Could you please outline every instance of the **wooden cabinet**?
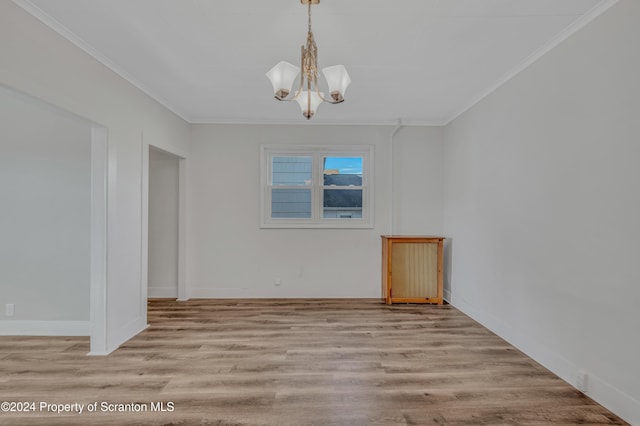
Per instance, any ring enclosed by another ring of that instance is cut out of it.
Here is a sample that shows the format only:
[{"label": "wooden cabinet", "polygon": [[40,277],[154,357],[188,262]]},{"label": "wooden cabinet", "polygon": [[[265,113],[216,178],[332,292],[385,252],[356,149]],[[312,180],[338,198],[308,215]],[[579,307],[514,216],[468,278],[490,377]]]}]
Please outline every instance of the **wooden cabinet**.
[{"label": "wooden cabinet", "polygon": [[443,237],[429,236],[407,236],[383,235],[382,240],[382,298],[386,304],[399,303],[432,303],[441,305],[443,301]]}]

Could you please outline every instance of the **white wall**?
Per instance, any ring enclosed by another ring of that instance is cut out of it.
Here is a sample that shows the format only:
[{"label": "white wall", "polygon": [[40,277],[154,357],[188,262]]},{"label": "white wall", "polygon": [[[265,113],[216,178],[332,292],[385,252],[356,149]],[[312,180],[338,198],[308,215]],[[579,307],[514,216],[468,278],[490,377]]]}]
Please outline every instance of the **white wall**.
[{"label": "white wall", "polygon": [[[192,295],[289,297],[310,296],[378,297],[380,292],[379,260],[380,234],[390,232],[391,192],[389,127],[321,127],[309,132],[310,126],[279,127],[263,126],[194,126],[193,137],[197,150],[190,188],[191,204],[188,280]],[[171,152],[189,153],[189,125],[11,2],[0,2],[0,56],[4,59],[0,71],[0,82],[106,127],[108,134],[108,215],[107,352],[146,327],[146,270],[143,266],[143,225],[144,147],[149,144]],[[372,230],[258,230],[258,156],[260,143],[326,143],[376,144],[376,228]],[[436,184],[425,187],[418,183],[425,175],[424,170],[414,169],[415,176],[406,169],[394,180],[395,199],[417,212],[424,211],[424,221],[418,213],[396,214],[396,228],[407,233],[435,233],[442,228],[441,217],[436,213],[441,207],[441,192]],[[420,130],[401,129],[398,136],[397,158],[413,158],[402,143],[418,147],[428,163],[442,154],[440,130]],[[231,188],[225,180],[228,175],[239,176],[238,186]],[[436,167],[426,174],[434,182],[439,178]],[[272,283],[277,275],[283,280],[282,286],[276,289]],[[403,140],[403,131],[413,135]],[[406,189],[409,199],[401,196]]]},{"label": "white wall", "polygon": [[[380,235],[390,232],[391,170],[390,144],[391,126],[280,126],[194,125],[192,129],[192,147],[189,179],[188,262],[187,273],[190,297],[380,297]],[[259,229],[260,175],[260,144],[338,144],[348,145],[367,144],[374,145],[375,169],[375,229]],[[414,213],[398,216],[398,228],[408,233],[436,232],[442,228],[441,216],[435,212],[442,209],[441,184],[424,186],[421,181],[426,176],[441,182],[440,169],[436,167],[427,170],[395,167],[402,172],[392,185],[399,189],[394,197]],[[409,128],[398,131],[397,157],[400,161],[408,155],[407,149],[414,147],[427,164],[442,162],[441,131],[428,128]],[[273,285],[277,277],[282,280],[281,286]]]},{"label": "white wall", "polygon": [[[90,182],[91,128],[89,124],[35,100],[0,86],[0,197],[1,203],[0,222],[0,329],[10,333],[15,326],[26,327],[24,321],[89,321],[89,308]],[[4,317],[4,308],[7,303],[15,305],[14,317]]]},{"label": "white wall", "polygon": [[393,224],[392,233],[402,235],[441,235],[443,219],[443,127],[433,127],[409,126],[399,128],[393,139],[393,211],[392,216]]},{"label": "white wall", "polygon": [[149,193],[148,248],[148,297],[178,297],[178,222],[179,200],[179,158],[157,149],[151,148],[149,154]]},{"label": "white wall", "polygon": [[1,1],[0,6],[0,55],[2,62],[0,69],[0,82],[100,124],[108,129],[108,225],[107,342],[107,351],[112,350],[146,326],[146,287],[142,282],[141,264],[142,206],[141,186],[142,176],[142,139],[159,147],[174,147],[188,153],[189,127],[187,123],[150,98],[10,1]]},{"label": "white wall", "polygon": [[450,239],[448,274],[452,303],[493,330],[572,384],[580,371],[590,375],[587,394],[635,424],[640,424],[640,341],[638,329],[640,322],[640,189],[640,129],[637,123],[640,115],[640,50],[636,44],[640,37],[640,2],[623,0],[448,126],[445,135],[445,233]]}]

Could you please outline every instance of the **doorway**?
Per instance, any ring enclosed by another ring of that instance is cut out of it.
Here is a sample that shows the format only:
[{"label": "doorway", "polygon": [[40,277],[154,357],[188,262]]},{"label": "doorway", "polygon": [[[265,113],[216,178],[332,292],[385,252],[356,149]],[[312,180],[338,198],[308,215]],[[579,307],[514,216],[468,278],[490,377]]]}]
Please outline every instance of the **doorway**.
[{"label": "doorway", "polygon": [[186,156],[148,144],[143,144],[145,163],[143,167],[146,180],[143,184],[143,218],[147,218],[142,231],[147,233],[143,238],[143,266],[143,285],[145,305],[147,298],[176,298],[180,300],[187,300],[184,275],[185,219],[185,204]]},{"label": "doorway", "polygon": [[179,250],[178,246],[179,226],[179,157],[150,146],[149,151],[149,167],[148,262],[148,298],[178,298],[178,260]]}]

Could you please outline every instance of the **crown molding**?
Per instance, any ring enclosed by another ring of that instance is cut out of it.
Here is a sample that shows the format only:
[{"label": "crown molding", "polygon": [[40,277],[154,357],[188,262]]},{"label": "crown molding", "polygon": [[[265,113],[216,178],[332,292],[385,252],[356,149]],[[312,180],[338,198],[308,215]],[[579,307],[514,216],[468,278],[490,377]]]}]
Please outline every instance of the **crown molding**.
[{"label": "crown molding", "polygon": [[481,92],[453,114],[445,121],[443,125],[447,125],[481,101],[517,75],[526,69],[547,53],[559,45],[586,25],[602,14],[618,2],[618,0],[603,0],[577,19],[562,31],[522,61],[515,67],[498,80]]},{"label": "crown molding", "polygon": [[[299,125],[322,126],[394,126],[398,124],[399,119],[376,121],[363,120],[359,121],[347,120],[343,121],[339,120],[332,120],[328,121],[318,120],[294,119],[278,120],[280,119],[268,120],[250,120],[228,119],[206,118],[201,118],[190,121],[191,124],[205,124],[228,125]],[[446,125],[446,121],[415,120],[405,119],[401,119],[402,126],[427,127],[440,127]]]},{"label": "crown molding", "polygon": [[190,122],[187,116],[164,98],[154,93],[151,89],[128,73],[120,66],[96,50],[92,46],[70,30],[61,23],[38,7],[29,0],[11,0],[17,5],[49,27],[93,58],[105,66],[123,79],[137,88],[157,102],[187,122]]},{"label": "crown molding", "polygon": [[[306,123],[299,120],[245,120],[209,117],[194,118],[190,117],[161,96],[157,95],[154,91],[128,73],[121,67],[99,52],[85,41],[48,14],[28,0],[11,0],[17,5],[52,29],[122,78],[185,121],[190,124],[236,124],[259,125],[302,125]],[[617,3],[619,0],[602,0],[591,9],[577,19],[562,31],[522,61],[499,79],[482,91],[444,120],[402,120],[404,126],[446,126],[499,88],[586,25]],[[383,126],[396,125],[397,119],[380,121],[360,120],[315,121],[309,125],[363,125],[372,126],[379,125]]]}]

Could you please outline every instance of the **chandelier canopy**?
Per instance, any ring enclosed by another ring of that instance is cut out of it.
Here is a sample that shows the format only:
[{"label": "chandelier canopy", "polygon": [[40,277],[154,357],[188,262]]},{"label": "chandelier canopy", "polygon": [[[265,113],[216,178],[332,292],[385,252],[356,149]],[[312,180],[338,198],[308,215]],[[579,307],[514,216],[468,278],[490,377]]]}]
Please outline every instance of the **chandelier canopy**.
[{"label": "chandelier canopy", "polygon": [[[296,66],[285,61],[281,61],[270,70],[266,74],[272,84],[275,96],[280,101],[297,101],[305,118],[309,119],[314,115],[318,105],[324,102],[334,104],[343,102],[346,89],[351,81],[344,65],[338,65],[327,67],[322,70],[328,85],[330,97],[326,98],[324,93],[319,90],[318,83],[317,48],[311,27],[311,4],[318,4],[321,0],[301,0],[302,4],[308,4],[308,30],[306,44],[301,47],[301,67]],[[298,88],[294,91],[292,96],[288,97],[292,91],[293,83],[300,72],[300,80]]]}]

